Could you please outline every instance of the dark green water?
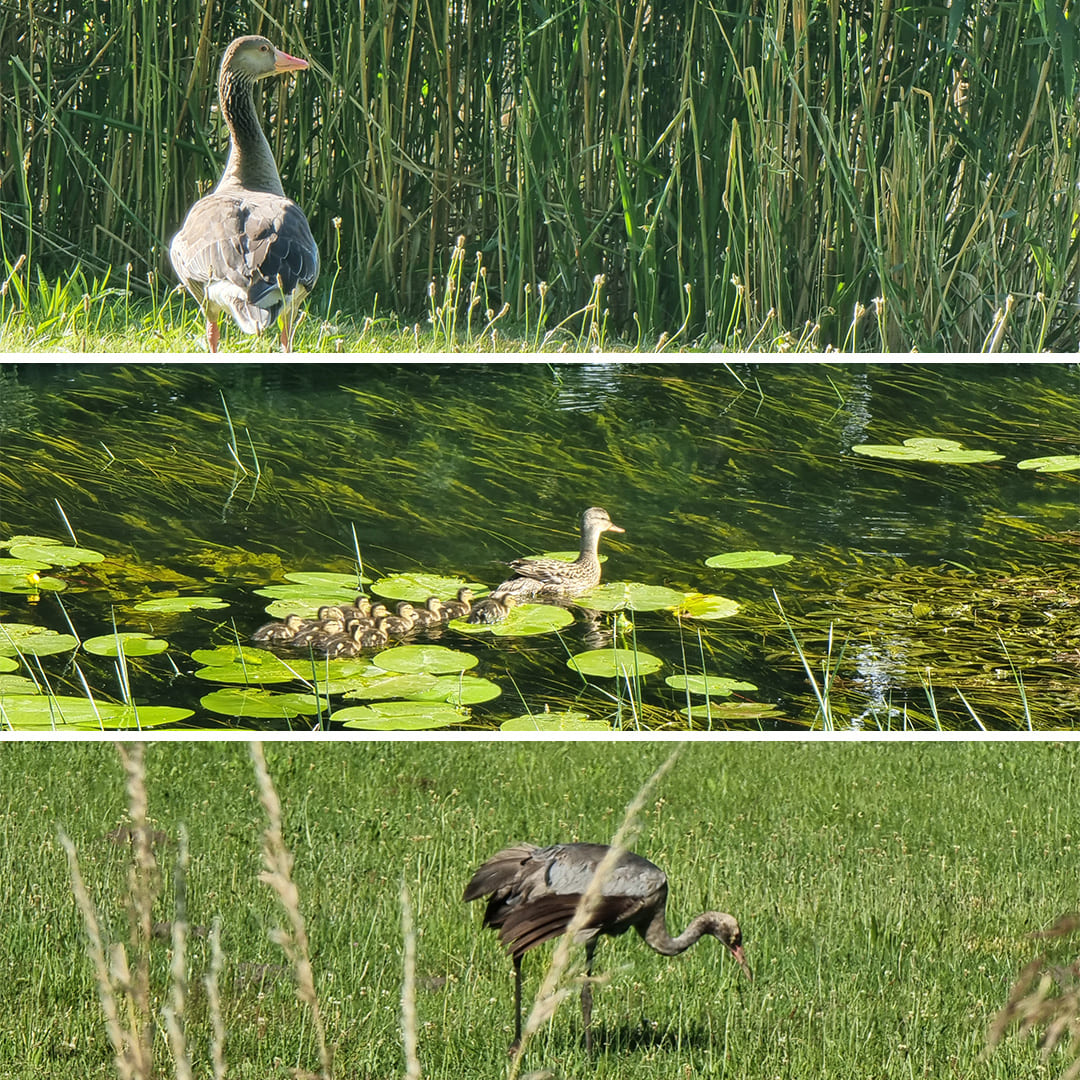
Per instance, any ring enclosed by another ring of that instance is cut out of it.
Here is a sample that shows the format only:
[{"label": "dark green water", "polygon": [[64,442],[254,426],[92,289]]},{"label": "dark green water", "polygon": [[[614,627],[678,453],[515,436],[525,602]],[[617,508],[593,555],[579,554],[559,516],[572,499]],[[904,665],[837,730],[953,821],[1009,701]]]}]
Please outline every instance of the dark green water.
[{"label": "dark green water", "polygon": [[[1080,642],[1076,614],[1080,472],[1042,474],[1016,469],[1022,459],[1080,451],[1080,366],[1073,364],[864,364],[412,363],[153,365],[5,363],[0,370],[0,539],[29,532],[71,543],[55,501],[59,501],[81,544],[106,554],[107,564],[66,570],[62,603],[83,638],[119,627],[167,634],[178,674],[164,656],[141,662],[132,683],[140,700],[194,707],[198,725],[228,722],[197,709],[208,684],[190,678],[189,651],[247,636],[266,616],[253,589],[280,580],[280,570],[351,570],[354,526],[367,574],[423,570],[496,584],[516,555],[574,547],[577,515],[588,505],[603,505],[627,532],[604,538],[605,578],[722,594],[744,605],[735,619],[678,625],[668,613],[641,613],[636,645],[665,659],[666,671],[645,681],[644,711],[623,726],[680,727],[685,697],[664,687],[663,675],[701,668],[757,684],[751,700],[778,705],[777,717],[750,726],[804,726],[814,721],[816,701],[772,594],[775,588],[802,648],[833,674],[835,717],[883,727],[927,726],[929,681],[944,726],[973,726],[957,685],[988,727],[1071,727],[1080,722]],[[472,726],[486,728],[528,709],[577,707],[595,717],[611,717],[612,685],[586,686],[565,667],[566,652],[586,647],[581,624],[558,638],[442,640],[480,656],[479,672],[501,684],[503,697],[473,710]],[[1004,455],[998,462],[961,466],[893,463],[854,455],[853,444],[894,443],[919,434],[940,436]],[[173,580],[181,592],[213,591],[232,606],[158,624],[130,613],[130,604]],[[0,596],[2,620],[67,629],[55,597]],[[720,552],[761,548],[796,556],[786,567],[740,573],[707,569],[703,560]],[[87,660],[102,694],[116,691],[108,662]],[[235,427],[244,474],[232,459],[223,396]],[[75,686],[62,656],[44,663],[62,685]],[[928,622],[912,605],[942,608]],[[833,662],[823,660],[833,627]]]}]

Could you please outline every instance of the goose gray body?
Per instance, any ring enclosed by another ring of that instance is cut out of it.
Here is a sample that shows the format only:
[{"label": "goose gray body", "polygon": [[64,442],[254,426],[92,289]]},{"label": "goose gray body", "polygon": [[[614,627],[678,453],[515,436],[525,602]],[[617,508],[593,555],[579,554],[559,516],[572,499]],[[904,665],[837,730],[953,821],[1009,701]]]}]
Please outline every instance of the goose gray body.
[{"label": "goose gray body", "polygon": [[170,246],[170,257],[177,276],[198,302],[206,317],[209,351],[217,351],[220,315],[227,310],[243,333],[260,333],[281,317],[283,349],[289,350],[296,311],[318,278],[321,259],[304,212],[285,195],[274,159],[254,108],[252,89],[258,79],[308,67],[306,62],[279,51],[266,38],[251,36],[235,39],[224,54],[219,81],[219,102],[230,133],[229,157],[221,180],[212,192],[194,204]]}]

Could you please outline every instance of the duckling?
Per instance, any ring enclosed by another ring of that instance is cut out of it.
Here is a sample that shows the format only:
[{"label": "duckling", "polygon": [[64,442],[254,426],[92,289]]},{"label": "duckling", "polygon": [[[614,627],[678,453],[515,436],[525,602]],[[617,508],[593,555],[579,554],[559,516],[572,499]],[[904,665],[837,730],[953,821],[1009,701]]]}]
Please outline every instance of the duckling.
[{"label": "duckling", "polygon": [[472,607],[467,622],[474,624],[485,624],[490,625],[503,621],[514,607],[519,603],[518,597],[512,593],[493,593],[482,598]]},{"label": "duckling", "polygon": [[351,615],[357,614],[362,617],[366,617],[370,614],[371,608],[371,601],[364,594],[358,594],[352,606],[353,610],[348,613]]},{"label": "duckling", "polygon": [[355,637],[356,642],[361,649],[378,648],[387,644],[390,638],[383,621],[390,616],[382,616],[374,626],[358,631]]},{"label": "duckling", "polygon": [[291,643],[294,647],[323,649],[327,641],[344,632],[344,620],[337,618],[328,618],[314,622],[307,626],[294,636]]},{"label": "duckling", "polygon": [[298,615],[290,614],[282,621],[273,621],[263,625],[254,631],[251,639],[256,642],[288,642],[292,640],[296,633],[303,629],[307,621]]},{"label": "duckling", "polygon": [[334,620],[344,622],[350,615],[352,610],[352,605],[341,606],[337,605],[325,605],[318,608],[317,617],[318,621]]},{"label": "duckling", "polygon": [[351,633],[341,633],[330,638],[323,644],[328,658],[347,658],[357,656],[360,650],[359,645]]},{"label": "duckling", "polygon": [[416,625],[415,610],[412,604],[403,601],[396,605],[396,614],[383,617],[381,621],[384,628],[391,637],[403,637],[412,632]]},{"label": "duckling", "polygon": [[458,591],[456,600],[449,600],[442,602],[441,608],[443,621],[466,617],[470,614],[474,593],[467,587],[462,587]]},{"label": "duckling", "polygon": [[433,596],[428,598],[423,607],[414,611],[416,625],[419,629],[434,626],[439,626],[444,621],[442,603],[437,597]]}]

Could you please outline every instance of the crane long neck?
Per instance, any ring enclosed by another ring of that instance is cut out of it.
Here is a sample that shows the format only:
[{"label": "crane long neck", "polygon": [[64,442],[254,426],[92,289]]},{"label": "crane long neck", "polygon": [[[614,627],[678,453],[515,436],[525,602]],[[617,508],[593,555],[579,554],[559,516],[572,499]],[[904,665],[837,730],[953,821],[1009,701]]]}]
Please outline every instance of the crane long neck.
[{"label": "crane long neck", "polygon": [[680,954],[698,942],[702,936],[708,933],[714,933],[717,926],[717,912],[706,912],[693,919],[681,935],[672,938],[666,927],[665,910],[661,907],[655,911],[651,921],[640,929],[641,935],[649,946],[661,955],[672,956]]},{"label": "crane long neck", "polygon": [[228,160],[217,190],[234,188],[271,193],[280,196],[284,194],[279,174],[268,142],[260,124],[253,100],[253,81],[230,71],[222,71],[219,83],[219,96],[224,117],[230,133],[230,146]]}]

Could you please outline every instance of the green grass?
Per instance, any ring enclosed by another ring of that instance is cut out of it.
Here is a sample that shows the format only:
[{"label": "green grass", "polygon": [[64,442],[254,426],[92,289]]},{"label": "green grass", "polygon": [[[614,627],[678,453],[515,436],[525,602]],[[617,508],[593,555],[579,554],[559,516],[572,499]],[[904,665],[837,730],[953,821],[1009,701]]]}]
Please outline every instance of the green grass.
[{"label": "green grass", "polygon": [[[828,1077],[842,1080],[956,1076],[1005,1080],[1058,1075],[1066,1066],[1061,1050],[1043,1067],[1033,1038],[1011,1038],[982,1064],[986,1030],[1020,968],[1046,946],[1027,937],[1076,905],[1075,847],[1080,754],[1075,743],[950,744],[692,743],[646,803],[634,848],[663,865],[672,880],[668,915],[675,930],[705,906],[733,911],[741,920],[756,981],[748,983],[711,940],[672,960],[655,956],[635,936],[602,943],[594,1019],[600,1053],[592,1064],[583,1056],[576,992],[530,1047],[527,1068],[551,1068],[560,1076]],[[283,839],[290,850],[336,1077],[387,1077],[403,1072],[399,1017],[402,979],[401,885],[409,890],[416,922],[419,1060],[425,1077],[503,1076],[512,1024],[510,963],[459,896],[472,868],[507,842],[610,838],[640,785],[667,756],[670,746],[573,743],[336,743],[319,745],[267,744],[268,766],[284,808]],[[126,940],[128,847],[106,837],[127,818],[122,769],[113,748],[96,744],[12,745],[0,751],[6,783],[0,810],[0,925],[0,1075],[98,1080],[114,1075],[57,827],[71,836],[109,940]],[[177,829],[187,825],[191,860],[187,881],[191,996],[184,1019],[197,1075],[207,1075],[210,1035],[205,992],[209,926],[221,916],[223,1014],[229,1076],[271,1078],[319,1068],[309,1015],[297,1001],[292,974],[269,932],[285,921],[270,890],[257,880],[264,818],[246,745],[219,743],[153,744],[147,753],[150,824],[171,838],[156,849],[164,880],[153,919],[171,919]],[[150,966],[155,1008],[164,1002],[169,942],[154,938]],[[548,949],[526,959],[526,994],[536,992]],[[174,1075],[163,1034],[153,1045],[160,1076]]]}]

